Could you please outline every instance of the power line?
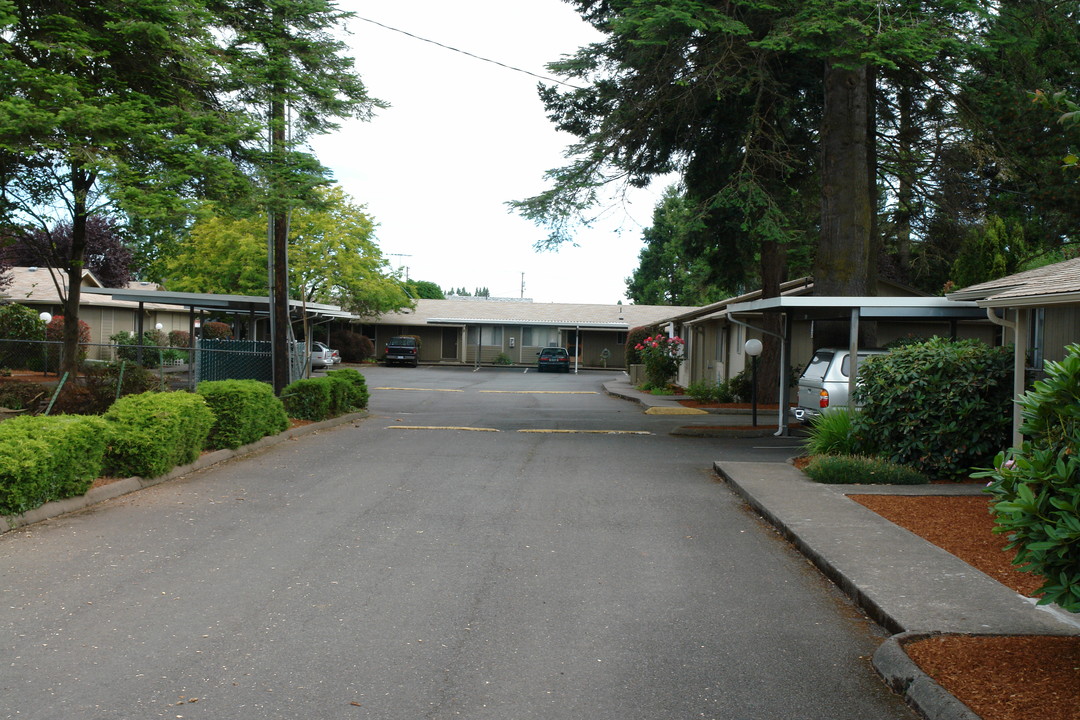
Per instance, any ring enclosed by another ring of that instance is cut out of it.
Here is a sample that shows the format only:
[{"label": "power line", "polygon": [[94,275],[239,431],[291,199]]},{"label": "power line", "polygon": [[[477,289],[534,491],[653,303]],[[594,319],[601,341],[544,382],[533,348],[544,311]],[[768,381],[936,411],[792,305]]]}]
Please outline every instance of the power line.
[{"label": "power line", "polygon": [[525,74],[545,81],[554,83],[574,89],[585,89],[578,86],[553,78],[541,75],[488,58],[483,57],[433,40],[418,36],[414,34],[355,14],[355,18],[378,26],[388,30],[402,34],[414,39],[429,43],[448,50],[462,54],[475,59],[502,67],[509,70]]}]

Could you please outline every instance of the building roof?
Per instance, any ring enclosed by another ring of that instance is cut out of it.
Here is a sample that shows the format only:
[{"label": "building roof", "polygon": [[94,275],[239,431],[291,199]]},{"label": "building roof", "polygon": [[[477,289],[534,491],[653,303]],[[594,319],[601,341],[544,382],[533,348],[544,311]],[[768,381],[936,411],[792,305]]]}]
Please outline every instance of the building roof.
[{"label": "building roof", "polygon": [[980,307],[1016,307],[1064,304],[1080,304],[1080,257],[1037,268],[990,281],[970,286],[947,295],[952,300],[975,300]]},{"label": "building roof", "polygon": [[419,299],[415,309],[384,314],[378,319],[380,324],[398,324],[406,326],[487,324],[506,325],[532,325],[623,330],[653,324],[671,316],[673,312],[690,309],[681,307],[642,305],[547,303],[514,300],[452,298],[443,300]]}]

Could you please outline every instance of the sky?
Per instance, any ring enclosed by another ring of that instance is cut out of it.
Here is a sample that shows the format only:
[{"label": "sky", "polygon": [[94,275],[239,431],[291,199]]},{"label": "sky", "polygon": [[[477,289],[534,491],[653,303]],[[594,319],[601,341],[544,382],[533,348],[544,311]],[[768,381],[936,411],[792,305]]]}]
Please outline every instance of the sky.
[{"label": "sky", "polygon": [[574,138],[553,128],[536,93],[538,78],[410,37],[361,19],[368,19],[499,63],[549,77],[544,65],[602,38],[561,0],[338,0],[339,9],[357,14],[348,22],[350,53],[370,94],[391,104],[368,122],[346,121],[337,132],[311,140],[312,151],[331,169],[340,185],[377,222],[376,239],[386,259],[413,279],[433,282],[443,288],[488,288],[493,297],[530,298],[537,302],[627,303],[625,280],[637,266],[643,228],[650,224],[653,208],[664,188],[658,184],[624,198],[612,196],[602,221],[575,234],[575,244],[555,251],[536,251],[533,244],[547,237],[547,230],[510,212],[505,202],[534,196],[548,187],[543,172],[567,164],[563,153]]}]

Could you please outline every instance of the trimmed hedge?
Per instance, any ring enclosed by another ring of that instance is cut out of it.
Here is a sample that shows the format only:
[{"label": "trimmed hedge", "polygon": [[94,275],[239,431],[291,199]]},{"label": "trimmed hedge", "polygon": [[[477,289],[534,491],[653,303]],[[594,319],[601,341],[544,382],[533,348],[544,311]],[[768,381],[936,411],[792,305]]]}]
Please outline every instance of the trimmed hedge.
[{"label": "trimmed hedge", "polygon": [[330,417],[331,399],[331,382],[328,376],[323,378],[308,378],[297,380],[287,386],[283,391],[280,397],[289,417],[312,421],[320,421]]},{"label": "trimmed hedge", "polygon": [[346,381],[348,390],[346,397],[346,412],[365,409],[367,407],[370,396],[364,376],[356,370],[351,368],[343,368],[326,372],[328,378]]},{"label": "trimmed hedge", "polygon": [[275,435],[289,428],[289,420],[282,402],[274,396],[272,387],[263,381],[249,380],[236,380],[206,381],[199,383],[197,390],[214,413],[215,419],[208,436],[206,447],[211,449],[236,448],[270,435]]},{"label": "trimmed hedge", "polygon": [[369,395],[363,375],[350,367],[337,370],[328,371],[325,377],[301,379],[292,383],[283,390],[281,398],[289,417],[312,421],[320,421],[365,408],[368,401]]},{"label": "trimmed hedge", "polygon": [[215,416],[202,395],[183,392],[149,393],[122,397],[103,415],[109,422],[109,445],[106,454],[106,468],[110,473],[121,476],[139,476],[149,478],[160,476],[177,466],[194,462],[204,447]]},{"label": "trimmed hedge", "polygon": [[0,422],[0,514],[19,514],[40,506],[49,501],[85,494],[102,471],[106,442],[106,423],[101,418],[71,416],[49,417],[33,417],[23,416]]}]

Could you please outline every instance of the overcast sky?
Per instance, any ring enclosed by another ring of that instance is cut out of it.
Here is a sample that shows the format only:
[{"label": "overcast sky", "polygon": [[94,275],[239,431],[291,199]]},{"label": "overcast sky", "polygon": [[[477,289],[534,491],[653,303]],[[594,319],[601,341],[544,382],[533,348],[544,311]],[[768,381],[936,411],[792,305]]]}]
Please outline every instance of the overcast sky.
[{"label": "overcast sky", "polygon": [[634,195],[600,225],[576,234],[577,247],[565,247],[556,252],[533,250],[534,242],[547,236],[546,230],[507,211],[506,201],[526,198],[546,189],[543,172],[566,163],[562,153],[573,138],[554,130],[536,93],[537,78],[431,44],[359,19],[365,18],[490,60],[546,76],[545,64],[600,38],[563,0],[340,0],[338,6],[359,16],[349,22],[349,41],[358,71],[372,95],[392,104],[369,122],[348,122],[338,132],[312,141],[313,149],[344,188],[376,220],[378,244],[395,267],[407,266],[410,279],[431,281],[442,287],[489,288],[492,296],[525,297],[541,302],[625,303],[625,281],[637,265],[643,227],[650,224],[653,206],[664,188],[658,185]]}]

